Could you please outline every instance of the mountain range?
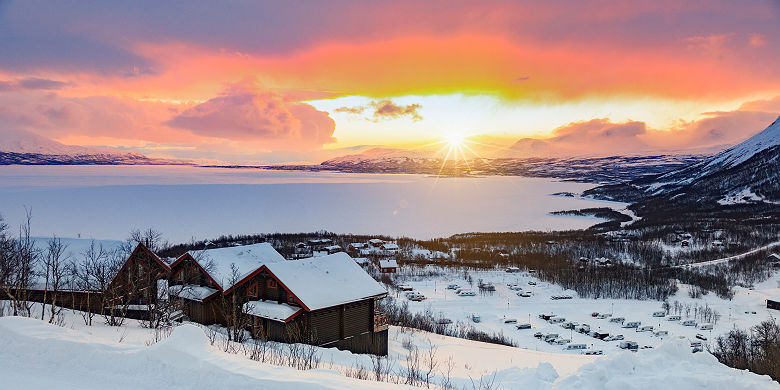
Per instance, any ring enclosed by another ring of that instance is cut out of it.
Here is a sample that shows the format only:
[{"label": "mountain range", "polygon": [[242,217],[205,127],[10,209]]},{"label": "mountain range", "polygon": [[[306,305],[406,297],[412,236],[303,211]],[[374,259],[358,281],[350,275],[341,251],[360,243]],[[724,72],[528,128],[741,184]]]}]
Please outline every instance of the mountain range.
[{"label": "mountain range", "polygon": [[584,192],[584,196],[608,200],[614,200],[632,203],[631,208],[639,215],[652,215],[657,218],[680,219],[694,211],[700,214],[698,218],[706,218],[706,213],[729,214],[742,221],[768,219],[776,222],[780,216],[780,117],[764,130],[743,142],[733,147],[696,163],[662,174],[646,176],[628,182],[600,186]]}]

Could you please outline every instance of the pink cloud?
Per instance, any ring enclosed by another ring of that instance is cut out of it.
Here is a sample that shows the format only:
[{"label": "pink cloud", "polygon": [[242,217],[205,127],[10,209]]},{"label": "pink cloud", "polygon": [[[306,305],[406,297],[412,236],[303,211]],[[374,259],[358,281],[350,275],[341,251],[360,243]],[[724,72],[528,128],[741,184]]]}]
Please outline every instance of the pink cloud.
[{"label": "pink cloud", "polygon": [[243,85],[237,85],[230,88],[221,95],[183,111],[164,123],[168,126],[188,130],[203,136],[236,140],[264,142],[277,148],[288,149],[302,149],[319,147],[325,144],[335,142],[333,135],[335,123],[328,113],[317,110],[309,104],[288,101],[282,96],[276,93],[259,91]]}]

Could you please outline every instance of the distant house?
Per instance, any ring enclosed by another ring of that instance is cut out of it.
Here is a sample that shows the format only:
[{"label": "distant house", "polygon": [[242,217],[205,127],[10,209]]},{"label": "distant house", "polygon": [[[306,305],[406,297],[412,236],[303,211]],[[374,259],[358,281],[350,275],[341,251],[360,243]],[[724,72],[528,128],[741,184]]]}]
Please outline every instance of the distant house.
[{"label": "distant house", "polygon": [[385,260],[380,260],[379,265],[380,263],[380,272],[383,273],[396,273],[398,268],[397,260],[393,259],[387,259]]},{"label": "distant house", "polygon": [[333,241],[330,239],[311,239],[306,242],[312,251],[319,251],[328,246],[332,245]]},{"label": "distant house", "polygon": [[520,268],[515,266],[510,266],[505,269],[505,272],[510,273],[516,273],[520,272]]},{"label": "distant house", "polygon": [[361,255],[361,251],[368,248],[368,244],[366,243],[350,243],[347,248],[347,250],[348,254],[352,257],[358,257]]},{"label": "distant house", "polygon": [[323,248],[323,250],[327,252],[327,254],[332,254],[336,253],[341,252],[344,250],[338,245],[331,245]]},{"label": "distant house", "polygon": [[723,247],[724,245],[723,241],[719,240],[716,240],[712,242],[713,247]]},{"label": "distant house", "polygon": [[600,257],[595,259],[594,260],[598,266],[605,267],[610,267],[614,264],[613,263],[610,259],[604,257]]},{"label": "distant house", "polygon": [[399,249],[399,246],[395,243],[383,243],[379,248],[381,252],[382,255],[388,256],[392,256],[398,253]]},{"label": "distant house", "polygon": [[384,241],[380,239],[370,239],[368,242],[368,244],[372,247],[377,248],[381,247],[384,243]]},{"label": "distant house", "polygon": [[780,295],[778,295],[767,299],[767,308],[769,309],[780,310]]},{"label": "distant house", "polygon": [[767,258],[767,262],[774,268],[780,268],[780,255],[776,254],[772,253],[774,254],[770,254]]}]

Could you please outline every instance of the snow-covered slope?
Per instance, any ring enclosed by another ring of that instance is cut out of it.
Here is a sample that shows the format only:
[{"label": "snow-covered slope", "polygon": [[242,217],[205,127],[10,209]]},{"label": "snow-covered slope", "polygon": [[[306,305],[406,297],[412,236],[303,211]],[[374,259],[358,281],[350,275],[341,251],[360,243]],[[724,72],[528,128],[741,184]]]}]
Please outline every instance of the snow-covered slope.
[{"label": "snow-covered slope", "polygon": [[25,130],[17,129],[3,129],[0,133],[0,152],[41,154],[50,155],[66,155],[70,156],[87,155],[132,155],[141,156],[138,153],[125,151],[93,148],[73,145],[65,145],[34,133]]},{"label": "snow-covered slope", "polygon": [[780,128],[780,117],[764,130],[745,141],[731,148],[695,164],[656,177],[644,178],[633,181],[627,185],[592,189],[589,194],[608,199],[621,199],[625,201],[640,201],[649,197],[661,198],[678,203],[704,202],[711,204],[730,205],[744,203],[753,203],[780,204]]},{"label": "snow-covered slope", "polygon": [[[212,345],[200,327],[186,324],[178,326],[168,338],[148,347],[130,340],[141,330],[127,325],[123,328],[103,329],[99,326],[74,328],[56,326],[37,319],[4,316],[0,321],[0,348],[2,388],[17,389],[139,389],[154,388],[177,389],[388,389],[409,388],[401,385],[348,378],[335,369],[342,360],[348,365],[358,361],[368,364],[366,355],[353,355],[333,349],[322,352],[337,360],[334,368],[303,371],[253,361],[241,355],[223,352],[217,344]],[[538,352],[448,338],[433,341],[441,356],[440,366],[446,366],[446,355],[455,358],[454,375],[471,365],[504,368],[497,371],[488,369],[483,377],[453,378],[456,388],[475,388],[478,383],[491,383],[495,389],[654,389],[660,388],[683,389],[780,389],[780,385],[768,377],[726,367],[707,353],[691,354],[689,346],[678,340],[666,342],[658,348],[635,353],[623,352],[602,358]],[[392,363],[399,371],[406,363],[400,357]],[[451,354],[456,350],[466,354]]]}]

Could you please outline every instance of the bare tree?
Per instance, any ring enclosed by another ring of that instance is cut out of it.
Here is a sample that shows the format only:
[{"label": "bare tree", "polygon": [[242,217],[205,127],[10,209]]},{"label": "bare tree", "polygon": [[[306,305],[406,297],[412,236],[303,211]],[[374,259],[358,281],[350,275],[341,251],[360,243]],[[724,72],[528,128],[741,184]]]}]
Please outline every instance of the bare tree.
[{"label": "bare tree", "polygon": [[138,244],[139,243],[145,246],[154,253],[158,252],[168,246],[168,242],[163,240],[163,236],[162,233],[152,228],[148,228],[142,231],[138,229],[132,229],[128,241]]},{"label": "bare tree", "polygon": [[[53,323],[56,317],[60,314],[62,307],[58,307],[60,292],[67,280],[70,273],[67,266],[69,256],[65,254],[67,247],[60,239],[55,236],[47,242],[47,248],[43,257],[44,273],[45,284],[43,300],[44,308],[46,303],[50,301],[50,312],[49,323]],[[43,320],[45,310],[41,309],[41,320]]]},{"label": "bare tree", "polygon": [[10,301],[13,315],[22,316],[30,316],[32,305],[29,299],[30,288],[34,277],[34,270],[39,257],[39,253],[31,237],[31,223],[32,217],[31,210],[26,209],[26,222],[20,225],[19,235],[17,239],[9,239],[3,231],[8,228],[2,223],[3,249],[3,254],[0,254],[0,283],[6,295]]}]

